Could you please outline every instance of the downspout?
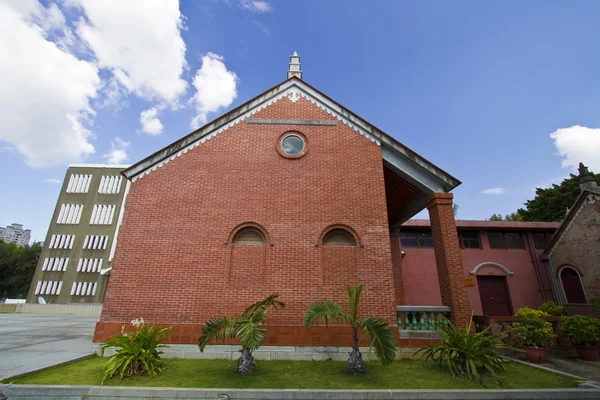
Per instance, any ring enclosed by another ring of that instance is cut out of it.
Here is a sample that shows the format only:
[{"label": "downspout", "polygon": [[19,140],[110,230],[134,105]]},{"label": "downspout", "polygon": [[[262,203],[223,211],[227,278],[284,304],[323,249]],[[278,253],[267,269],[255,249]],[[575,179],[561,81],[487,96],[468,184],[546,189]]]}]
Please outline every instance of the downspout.
[{"label": "downspout", "polygon": [[558,304],[564,306],[564,303],[561,295],[559,289],[553,266],[552,267],[551,256],[549,252],[548,257],[548,264],[551,275],[551,280],[553,284],[556,297],[557,301]]},{"label": "downspout", "polygon": [[546,292],[541,275],[541,272],[539,266],[538,258],[535,252],[535,244],[533,240],[531,232],[526,232],[528,244],[529,251],[536,275],[537,281],[538,281],[538,285],[542,293],[542,298],[544,302],[547,301],[547,297]]}]

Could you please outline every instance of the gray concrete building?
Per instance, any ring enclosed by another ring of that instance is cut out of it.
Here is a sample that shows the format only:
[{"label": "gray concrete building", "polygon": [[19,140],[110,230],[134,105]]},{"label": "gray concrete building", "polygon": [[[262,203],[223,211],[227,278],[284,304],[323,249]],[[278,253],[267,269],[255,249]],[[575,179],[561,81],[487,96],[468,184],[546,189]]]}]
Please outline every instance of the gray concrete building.
[{"label": "gray concrete building", "polygon": [[130,182],[120,174],[126,165],[73,164],[68,169],[56,205],[40,257],[27,298],[28,303],[38,302],[40,296],[48,303],[99,303],[103,301],[105,289],[117,240],[118,231]]},{"label": "gray concrete building", "polygon": [[0,226],[0,238],[5,242],[15,243],[20,246],[24,246],[29,244],[31,234],[31,230],[27,229],[24,230],[22,224],[14,223],[4,228]]}]

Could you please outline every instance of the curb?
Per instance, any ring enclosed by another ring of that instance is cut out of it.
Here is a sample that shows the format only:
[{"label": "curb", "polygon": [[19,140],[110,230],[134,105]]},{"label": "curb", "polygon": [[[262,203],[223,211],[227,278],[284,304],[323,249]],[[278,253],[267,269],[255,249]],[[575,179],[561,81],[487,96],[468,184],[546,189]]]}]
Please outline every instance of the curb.
[{"label": "curb", "polygon": [[600,398],[600,389],[537,389],[487,390],[483,389],[471,390],[316,390],[284,389],[186,389],[164,388],[77,386],[10,385],[0,385],[0,392],[11,400],[50,399],[85,400],[102,399],[212,399],[261,400],[316,400],[320,399],[333,400],[397,400],[430,399],[452,400],[457,399],[594,399]]}]

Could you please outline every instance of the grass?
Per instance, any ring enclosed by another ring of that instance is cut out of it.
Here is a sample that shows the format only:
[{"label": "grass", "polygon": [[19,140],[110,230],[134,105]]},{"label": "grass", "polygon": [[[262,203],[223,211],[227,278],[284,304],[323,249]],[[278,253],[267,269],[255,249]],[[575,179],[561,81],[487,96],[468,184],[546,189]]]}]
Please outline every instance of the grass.
[{"label": "grass", "polygon": [[[154,377],[131,377],[123,380],[113,379],[106,382],[105,386],[132,386],[198,388],[264,388],[283,389],[288,388],[311,389],[482,389],[478,383],[454,378],[448,373],[431,364],[415,360],[396,361],[387,367],[374,362],[367,362],[368,375],[361,376],[350,376],[345,372],[346,362],[322,361],[257,361],[257,371],[251,374],[239,375],[234,370],[236,360],[165,359],[167,369],[165,373]],[[15,378],[9,381],[15,384],[74,385],[100,385],[106,358],[96,356],[76,363],[54,367]],[[501,386],[490,377],[485,378],[485,387],[490,388],[576,388],[576,380],[519,364],[510,364],[509,369],[500,375],[505,386]],[[1,383],[10,383],[7,379]]]}]

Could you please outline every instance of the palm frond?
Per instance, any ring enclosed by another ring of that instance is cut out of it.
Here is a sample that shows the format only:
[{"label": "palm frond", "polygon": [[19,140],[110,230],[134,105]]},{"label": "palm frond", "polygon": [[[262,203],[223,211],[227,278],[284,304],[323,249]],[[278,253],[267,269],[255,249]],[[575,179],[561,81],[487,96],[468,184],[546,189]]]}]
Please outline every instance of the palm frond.
[{"label": "palm frond", "polygon": [[358,308],[363,288],[363,285],[351,286],[347,285],[346,288],[348,295],[348,304],[352,321],[351,323],[357,322]]},{"label": "palm frond", "polygon": [[335,321],[341,319],[348,321],[350,320],[351,316],[343,310],[343,308],[336,303],[330,300],[326,300],[321,302],[316,302],[309,305],[307,313],[304,315],[303,324],[305,328],[315,325],[322,321],[327,325],[329,321]]},{"label": "palm frond", "polygon": [[263,341],[267,330],[260,324],[264,319],[264,314],[266,313],[266,309],[264,309],[250,317],[244,316],[239,317],[235,323],[237,330],[237,336],[242,346],[248,350],[253,351],[259,348]]},{"label": "palm frond", "polygon": [[215,317],[206,321],[206,325],[202,329],[202,333],[198,341],[198,345],[201,352],[202,352],[207,344],[212,340],[224,340],[227,338],[232,338],[236,336],[236,320],[228,317]]},{"label": "palm frond", "polygon": [[274,293],[265,299],[255,303],[251,305],[246,309],[242,315],[245,317],[249,317],[263,310],[267,310],[269,307],[273,307],[274,309],[281,308],[281,309],[285,308],[285,304],[279,300],[278,301],[279,295]]},{"label": "palm frond", "polygon": [[389,329],[389,325],[376,316],[371,316],[364,319],[359,322],[359,327],[364,331],[364,335],[369,335],[370,339],[370,346],[375,349],[377,359],[385,365],[389,365],[395,358],[395,353],[396,349],[395,344],[395,337],[393,331]]}]

